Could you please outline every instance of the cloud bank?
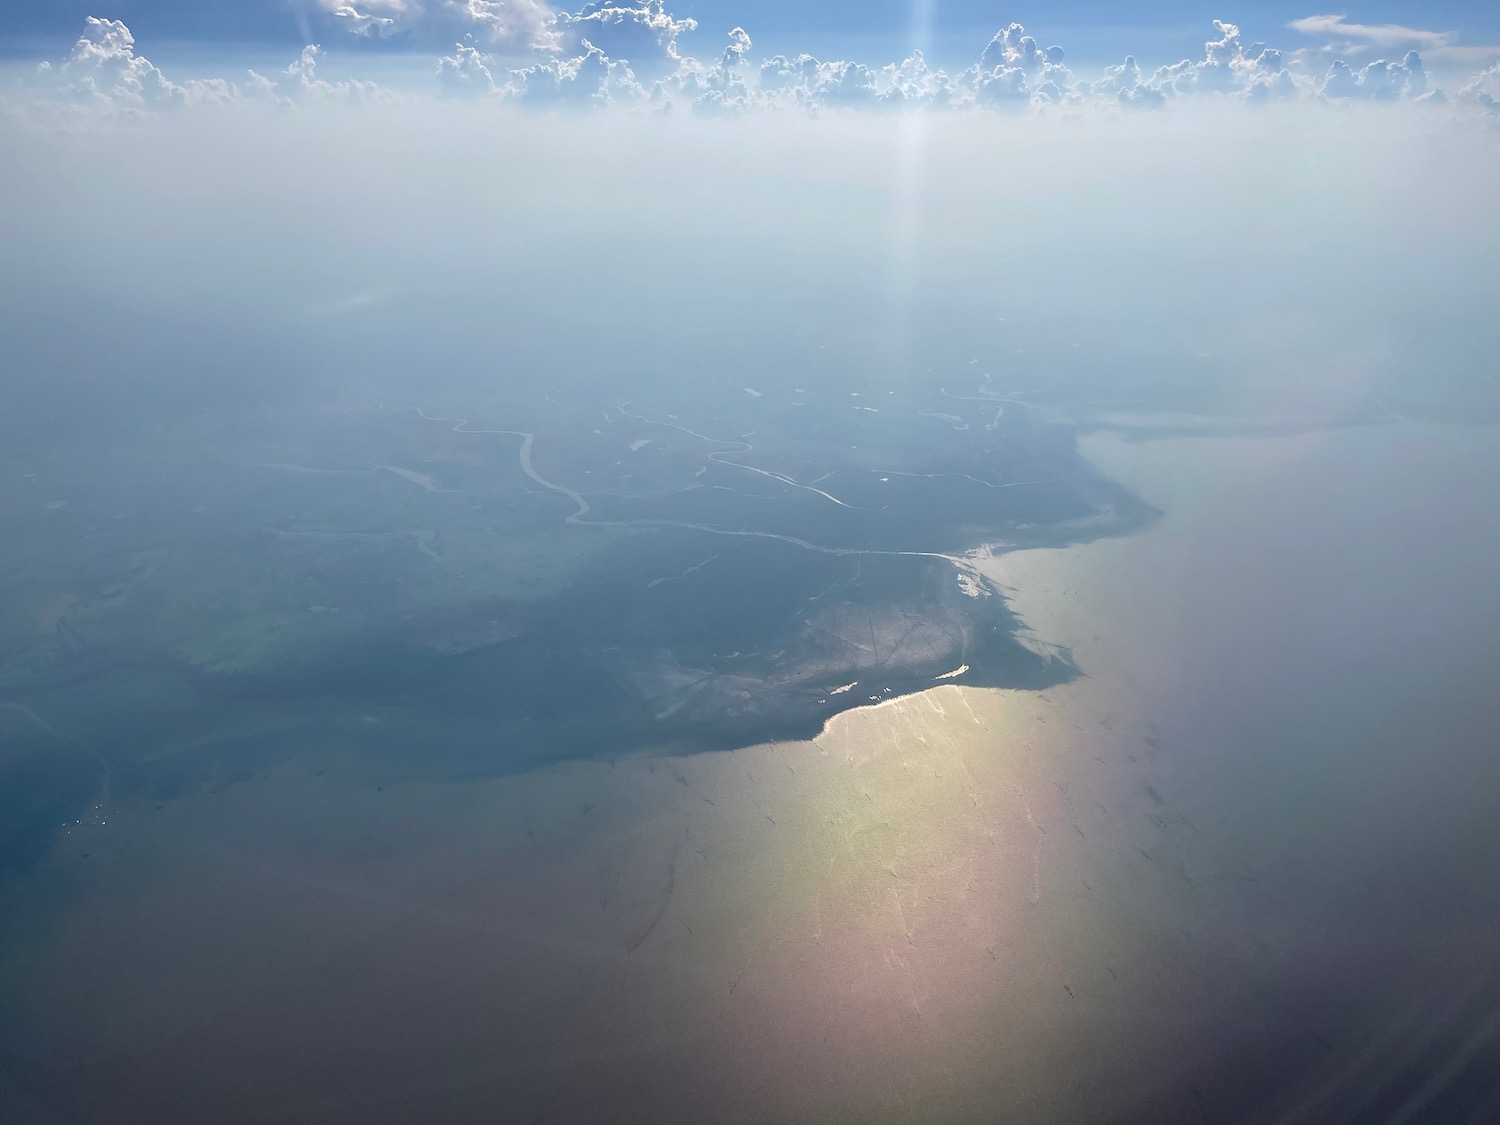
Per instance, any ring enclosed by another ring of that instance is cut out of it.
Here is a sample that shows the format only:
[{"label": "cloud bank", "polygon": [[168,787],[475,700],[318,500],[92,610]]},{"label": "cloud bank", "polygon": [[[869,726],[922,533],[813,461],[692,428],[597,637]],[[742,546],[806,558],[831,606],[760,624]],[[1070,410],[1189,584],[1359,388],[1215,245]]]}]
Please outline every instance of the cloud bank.
[{"label": "cloud bank", "polygon": [[[1366,48],[1405,47],[1396,55],[1374,59],[1332,47],[1288,53],[1260,42],[1246,42],[1237,25],[1217,19],[1200,57],[1147,68],[1133,55],[1090,76],[1075,74],[1061,45],[1040,43],[1015,22],[998,30],[966,67],[936,68],[920,52],[882,65],[808,54],[756,56],[750,32],[734,26],[706,58],[687,53],[685,38],[699,23],[673,15],[662,0],[594,0],[575,12],[555,11],[538,0],[320,0],[323,12],[352,35],[385,39],[421,29],[447,28],[460,35],[452,51],[436,59],[431,94],[509,102],[535,108],[609,108],[731,116],[760,111],[892,110],[1003,111],[1155,110],[1203,99],[1254,106],[1274,102],[1449,101],[1430,80],[1420,49],[1447,49],[1454,36],[1400,26],[1358,24],[1342,16],[1316,15],[1291,22],[1292,30]],[[22,100],[133,112],[248,98],[294,103],[312,98],[374,98],[381,94],[373,80],[326,81],[316,74],[320,47],[310,46],[281,73],[175,82],[139,53],[130,30],[121,21],[91,18],[69,55],[39,64]],[[1454,104],[1491,116],[1495,104],[1483,72],[1464,82]],[[520,48],[532,51],[537,61],[519,67],[512,61]]]}]

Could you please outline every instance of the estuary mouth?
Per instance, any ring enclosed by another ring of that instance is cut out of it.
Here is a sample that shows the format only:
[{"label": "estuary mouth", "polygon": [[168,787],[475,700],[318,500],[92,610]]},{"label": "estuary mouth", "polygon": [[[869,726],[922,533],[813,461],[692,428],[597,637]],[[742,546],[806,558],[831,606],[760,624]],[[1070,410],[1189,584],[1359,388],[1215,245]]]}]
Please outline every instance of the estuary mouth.
[{"label": "estuary mouth", "polygon": [[[1071,428],[979,385],[935,421],[927,407],[941,389],[910,387],[880,396],[881,410],[850,411],[857,394],[819,395],[762,378],[759,393],[707,388],[655,408],[574,400],[501,398],[483,404],[497,424],[384,403],[272,406],[214,425],[214,445],[187,461],[203,422],[193,418],[172,434],[178,459],[171,482],[140,481],[135,496],[186,486],[203,499],[187,532],[163,543],[151,515],[87,488],[66,513],[91,546],[77,560],[43,632],[13,654],[10,693],[30,707],[82,716],[77,738],[117,767],[120,791],[159,796],[226,782],[285,761],[276,744],[242,736],[270,724],[340,743],[353,737],[392,778],[492,777],[574,758],[715,751],[816,735],[832,715],[950,682],[976,687],[1045,688],[1075,673],[1065,654],[1025,644],[1003,593],[978,568],[998,551],[1132,533],[1155,518],[1151,507],[1101,476],[1078,455]],[[120,482],[132,468],[83,453],[89,477]],[[133,701],[126,713],[89,703],[124,692]],[[49,805],[48,818],[75,819],[76,810]]]}]

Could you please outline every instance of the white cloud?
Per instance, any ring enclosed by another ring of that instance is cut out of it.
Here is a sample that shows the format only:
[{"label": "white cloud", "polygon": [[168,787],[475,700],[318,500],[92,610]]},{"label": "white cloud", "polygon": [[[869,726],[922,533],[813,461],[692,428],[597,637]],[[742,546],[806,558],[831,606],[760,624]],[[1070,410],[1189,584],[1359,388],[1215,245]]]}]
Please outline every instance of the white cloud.
[{"label": "white cloud", "polygon": [[381,36],[395,31],[399,22],[409,14],[407,0],[360,0],[356,3],[350,3],[345,0],[319,0],[323,9],[338,20],[353,34],[364,36]]},{"label": "white cloud", "polygon": [[1408,52],[1399,64],[1377,59],[1356,71],[1341,59],[1334,61],[1320,88],[1320,93],[1326,98],[1365,98],[1388,100],[1420,96],[1427,92],[1427,79],[1420,55],[1414,50]]},{"label": "white cloud", "polygon": [[996,33],[981,55],[979,66],[984,70],[1007,69],[1018,69],[1028,76],[1044,73],[1048,68],[1062,65],[1064,53],[1062,48],[1054,46],[1044,50],[1039,47],[1036,40],[1025,33],[1024,27],[1018,23],[1014,23]]},{"label": "white cloud", "polygon": [[384,93],[376,83],[359,80],[332,82],[318,77],[316,64],[322,49],[316,44],[305,46],[299,56],[284,70],[270,78],[250,70],[246,90],[247,94],[291,104],[320,99],[345,99],[365,100],[380,98]]},{"label": "white cloud", "polygon": [[174,82],[146,58],[136,53],[134,36],[123,22],[89,17],[83,33],[66,58],[56,64],[42,62],[37,69],[36,99],[28,108],[37,112],[51,108],[86,109],[105,114],[133,113],[247,99],[273,101],[288,105],[313,99],[368,99],[389,94],[372,82],[359,80],[331,82],[317,76],[318,45],[308,45],[286,69],[268,77],[251,69],[240,83],[220,78]]},{"label": "white cloud", "polygon": [[550,50],[556,43],[554,24],[558,14],[543,0],[317,0],[318,9],[339,29],[356,36],[368,38],[413,37],[420,40],[460,39],[470,34],[488,43]]},{"label": "white cloud", "polygon": [[475,47],[461,43],[455,45],[455,55],[440,58],[436,71],[439,84],[446,95],[458,97],[488,96],[495,93],[497,89],[492,73]]},{"label": "white cloud", "polygon": [[[377,37],[436,20],[469,28],[435,64],[436,91],[446,98],[500,96],[523,104],[687,110],[708,115],[739,115],[759,109],[1045,111],[1046,107],[1160,109],[1191,99],[1231,100],[1251,104],[1282,100],[1443,101],[1442,91],[1433,88],[1421,53],[1411,48],[1394,62],[1337,50],[1287,54],[1261,43],[1245,43],[1237,25],[1218,20],[1201,56],[1144,72],[1133,55],[1092,81],[1077,79],[1066,66],[1062,47],[1042,45],[1015,22],[1000,29],[978,50],[975,63],[953,72],[931,67],[919,51],[896,63],[781,55],[757,61],[749,32],[735,25],[703,61],[687,53],[685,36],[697,28],[696,20],[674,16],[661,0],[592,0],[574,13],[557,14],[540,0],[317,0],[326,14]],[[352,79],[333,82],[318,76],[319,48],[311,45],[282,73],[240,81],[174,82],[140,54],[128,27],[117,21],[91,19],[67,59],[38,68],[35,88],[54,103],[134,111],[253,96],[289,104],[320,98],[368,99],[382,92],[373,83]],[[1412,33],[1443,40],[1445,33],[1418,33],[1391,24],[1373,28],[1330,16],[1297,20],[1298,29],[1340,30],[1353,40]],[[1479,79],[1455,104],[1489,110],[1497,94]],[[538,63],[513,70],[514,49],[524,44],[541,54]]]},{"label": "white cloud", "polygon": [[[721,115],[757,108],[904,109],[924,108],[1022,110],[1053,104],[1076,108],[1090,104],[1156,110],[1184,97],[1227,97],[1254,104],[1293,99],[1441,100],[1441,91],[1430,91],[1421,56],[1413,49],[1397,64],[1378,60],[1361,67],[1329,67],[1329,56],[1287,54],[1261,43],[1245,43],[1237,25],[1215,19],[1216,37],[1206,42],[1202,58],[1174,63],[1146,75],[1132,55],[1094,82],[1076,81],[1066,66],[1062,47],[1043,47],[1017,23],[998,30],[972,65],[953,74],[930,68],[919,52],[899,63],[875,65],[859,61],[778,54],[752,65],[750,36],[736,26],[718,61],[708,65],[682,51],[681,36],[697,27],[695,20],[674,18],[662,0],[595,0],[576,13],[558,16],[555,28],[563,59],[518,73],[511,90],[532,102],[540,101],[538,83],[549,98],[598,105],[641,101],[667,108],[685,102],[697,112]],[[577,74],[603,75],[602,87],[579,99]],[[1381,31],[1333,17],[1309,17],[1352,33]],[[621,64],[630,70],[631,82],[618,77]]]},{"label": "white cloud", "polygon": [[996,33],[986,46],[973,73],[965,72],[961,83],[973,89],[975,103],[982,106],[1010,109],[1024,108],[1034,100],[1049,101],[1061,100],[1064,89],[1071,80],[1071,74],[1063,64],[1064,51],[1055,45],[1044,49],[1016,22]]},{"label": "white cloud", "polygon": [[442,0],[438,10],[445,15],[456,13],[482,30],[492,42],[512,42],[542,50],[555,50],[559,43],[555,28],[556,14],[543,0]]},{"label": "white cloud", "polygon": [[571,59],[553,60],[514,72],[507,91],[522,103],[537,106],[565,106],[602,108],[622,100],[642,100],[645,94],[628,64],[610,59],[597,47],[585,39],[584,54]]},{"label": "white cloud", "polygon": [[1310,67],[1326,67],[1330,57],[1341,57],[1355,67],[1363,63],[1389,58],[1417,49],[1426,61],[1448,73],[1457,73],[1470,68],[1490,65],[1500,58],[1500,45],[1471,44],[1461,43],[1456,32],[1409,27],[1398,24],[1363,24],[1351,22],[1341,15],[1315,15],[1293,21],[1287,26],[1306,35],[1324,41],[1315,47],[1302,47],[1290,53],[1295,62]]},{"label": "white cloud", "polygon": [[1200,93],[1240,96],[1252,101],[1295,96],[1299,91],[1297,80],[1288,69],[1282,53],[1261,43],[1244,44],[1238,26],[1216,19],[1213,23],[1220,37],[1206,42],[1204,57],[1196,61],[1187,60],[1157,69],[1149,84],[1165,93],[1181,95]]},{"label": "white cloud", "polygon": [[1457,94],[1460,101],[1476,105],[1492,116],[1500,117],[1500,61],[1475,75]]},{"label": "white cloud", "polygon": [[1159,86],[1151,84],[1144,76],[1134,56],[1127,56],[1123,63],[1107,68],[1103,78],[1091,84],[1089,90],[1096,98],[1112,98],[1123,107],[1134,109],[1152,109],[1164,107],[1167,100],[1166,95]]},{"label": "white cloud", "polygon": [[231,95],[231,86],[222,80],[200,81],[175,84],[145,58],[136,54],[134,37],[123,22],[88,17],[84,31],[65,60],[55,66],[44,61],[37,74],[60,98],[94,105],[99,108],[127,109],[180,105],[192,101],[220,100]]},{"label": "white cloud", "polygon": [[[875,65],[844,59],[822,60],[806,53],[793,57],[778,54],[763,61],[736,101],[769,107],[899,109],[975,106],[1023,109],[1037,100],[1061,100],[1069,74],[1061,64],[1061,48],[1040,48],[1018,24],[999,31],[976,63],[955,75],[930,68],[919,51],[898,63]],[[695,86],[707,82],[711,90],[735,83],[724,74],[748,58],[749,38],[736,28],[718,68],[706,68],[689,57],[681,59],[678,73],[661,83],[668,89],[691,95]],[[705,101],[717,103],[720,94],[709,93]],[[690,73],[695,81],[684,83],[681,76]],[[703,109],[702,95],[693,103]]]},{"label": "white cloud", "polygon": [[743,28],[737,26],[730,31],[729,35],[731,42],[726,48],[721,59],[721,65],[726,68],[737,67],[745,62],[752,44],[751,38]]},{"label": "white cloud", "polygon": [[698,23],[691,18],[677,19],[665,11],[664,0],[644,0],[637,6],[616,3],[611,0],[594,0],[575,14],[563,13],[557,16],[554,26],[561,46],[566,50],[591,45],[610,59],[628,60],[632,69],[648,80],[661,77],[676,70],[683,60],[677,49],[678,35],[694,30]]},{"label": "white cloud", "polygon": [[1304,17],[1290,22],[1288,27],[1310,37],[1331,37],[1357,41],[1381,48],[1410,47],[1428,50],[1449,46],[1457,39],[1454,33],[1413,28],[1395,24],[1368,25],[1348,21],[1344,15],[1327,14]]},{"label": "white cloud", "polygon": [[1185,60],[1146,75],[1132,55],[1094,82],[1076,80],[1065,64],[1062,47],[1043,47],[1017,23],[997,31],[975,64],[953,74],[931,69],[919,53],[899,64],[876,66],[842,60],[824,61],[805,54],[792,59],[780,54],[762,62],[751,100],[773,105],[885,108],[939,107],[1020,110],[1049,105],[1077,107],[1093,103],[1137,109],[1165,107],[1171,99],[1193,95],[1230,96],[1252,102],[1314,95],[1317,83],[1311,75],[1294,75],[1281,52],[1261,44],[1243,44],[1238,27],[1215,20],[1218,37],[1208,42],[1201,60]]}]

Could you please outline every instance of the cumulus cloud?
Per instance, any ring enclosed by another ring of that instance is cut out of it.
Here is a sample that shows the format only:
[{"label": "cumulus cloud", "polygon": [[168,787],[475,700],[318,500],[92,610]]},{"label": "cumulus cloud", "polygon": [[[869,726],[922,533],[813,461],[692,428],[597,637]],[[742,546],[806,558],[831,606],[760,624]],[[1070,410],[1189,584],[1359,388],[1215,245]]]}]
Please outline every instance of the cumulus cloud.
[{"label": "cumulus cloud", "polygon": [[1016,23],[999,32],[974,64],[955,74],[931,68],[919,50],[898,63],[875,65],[848,59],[820,59],[810,54],[770,56],[753,69],[748,64],[750,37],[739,27],[731,32],[731,41],[716,67],[706,67],[691,58],[678,58],[678,71],[659,83],[660,88],[690,97],[695,109],[717,109],[728,99],[738,106],[821,108],[904,109],[975,106],[1023,109],[1036,100],[1062,100],[1070,76],[1062,64],[1062,48],[1042,48]]},{"label": "cumulus cloud", "polygon": [[496,93],[497,87],[492,74],[478,49],[471,45],[460,43],[455,45],[455,55],[440,58],[436,72],[440,87],[446,95],[457,97],[487,96]]},{"label": "cumulus cloud", "polygon": [[65,60],[55,66],[43,61],[38,70],[39,78],[60,98],[88,103],[101,108],[138,108],[178,105],[197,100],[219,100],[231,95],[230,85],[221,80],[174,83],[147,59],[135,53],[135,39],[124,22],[88,17],[84,31]]},{"label": "cumulus cloud", "polygon": [[1398,64],[1379,59],[1355,70],[1342,60],[1335,60],[1319,89],[1325,98],[1349,99],[1362,98],[1394,100],[1406,97],[1419,97],[1427,92],[1427,78],[1420,55],[1413,49]]},{"label": "cumulus cloud", "polygon": [[[1016,22],[997,31],[970,66],[951,73],[929,67],[919,52],[899,63],[872,65],[863,61],[777,54],[750,66],[750,37],[737,27],[717,63],[704,64],[680,50],[680,35],[697,27],[694,21],[674,19],[661,0],[641,0],[638,6],[624,6],[624,0],[598,0],[576,14],[558,17],[559,36],[565,45],[575,39],[612,62],[623,62],[649,86],[652,102],[686,102],[695,110],[717,113],[760,107],[899,109],[931,108],[1021,110],[1044,106],[1112,105],[1132,109],[1161,109],[1175,99],[1196,96],[1232,98],[1254,103],[1302,97],[1394,99],[1420,97],[1427,89],[1420,56],[1411,51],[1400,63],[1380,63],[1331,75],[1297,70],[1281,51],[1261,43],[1245,43],[1237,25],[1214,20],[1216,37],[1206,41],[1203,56],[1163,66],[1148,74],[1132,55],[1093,81],[1076,79],[1066,65],[1062,46],[1043,46]],[[630,100],[628,86],[617,83],[618,95],[586,99],[592,105]],[[536,73],[516,84],[528,93]],[[564,73],[555,67],[542,68],[555,77]]]},{"label": "cumulus cloud", "polygon": [[317,0],[319,14],[335,29],[361,38],[406,39],[422,42],[461,40],[468,35],[490,44],[550,49],[556,45],[555,22],[558,14],[543,0]]},{"label": "cumulus cloud", "polygon": [[558,49],[558,36],[555,28],[556,14],[543,0],[442,0],[440,11],[445,14],[456,12],[481,29],[491,41],[514,42],[549,51]]},{"label": "cumulus cloud", "polygon": [[983,70],[1018,69],[1029,76],[1045,72],[1048,67],[1061,66],[1064,54],[1062,48],[1055,46],[1042,50],[1035,39],[1025,33],[1024,27],[1018,23],[1014,23],[996,33],[981,55],[979,65]]},{"label": "cumulus cloud", "polygon": [[749,35],[742,27],[735,27],[729,32],[730,43],[725,49],[721,59],[721,65],[726,68],[731,68],[739,66],[747,60],[752,43]]},{"label": "cumulus cloud", "polygon": [[585,47],[598,50],[608,58],[626,60],[634,70],[648,80],[674,73],[685,60],[678,52],[677,41],[679,36],[696,28],[698,23],[691,18],[677,19],[665,10],[664,0],[645,0],[634,6],[606,0],[594,0],[575,14],[563,13],[557,16],[554,26],[560,46],[565,50]]},{"label": "cumulus cloud", "polygon": [[1206,43],[1204,57],[1199,60],[1186,60],[1157,69],[1150,84],[1164,93],[1181,95],[1199,93],[1242,96],[1251,101],[1293,96],[1298,92],[1298,82],[1287,67],[1281,52],[1260,43],[1244,44],[1238,26],[1216,19],[1213,24],[1220,36]]},{"label": "cumulus cloud", "polygon": [[1165,107],[1167,97],[1160,87],[1152,84],[1142,72],[1134,56],[1127,56],[1123,63],[1107,68],[1102,79],[1090,84],[1089,92],[1097,98],[1112,98],[1122,107],[1135,109],[1153,109]]},{"label": "cumulus cloud", "polygon": [[670,109],[674,99],[685,99],[697,113],[714,116],[738,115],[753,106],[754,93],[745,77],[746,59],[753,42],[742,28],[736,27],[729,33],[730,42],[715,65],[705,65],[690,57],[681,58],[677,71],[654,82],[651,94],[652,101],[664,109]]},{"label": "cumulus cloud", "polygon": [[[735,25],[700,60],[686,49],[697,20],[672,14],[664,0],[591,0],[574,12],[556,12],[542,0],[316,0],[325,15],[362,35],[392,38],[423,27],[466,28],[435,61],[436,92],[446,98],[505,98],[529,106],[617,107],[726,116],[758,110],[861,110],[1046,111],[1048,107],[1163,110],[1186,100],[1205,99],[1256,104],[1276,100],[1441,102],[1444,94],[1431,85],[1420,51],[1411,47],[1396,61],[1346,53],[1305,56],[1244,39],[1237,25],[1217,19],[1201,56],[1147,70],[1133,54],[1089,78],[1070,71],[1062,46],[1041,44],[1018,23],[1010,23],[976,46],[974,61],[951,71],[932,66],[918,51],[896,63],[782,54],[757,60],[750,32]],[[289,104],[319,98],[368,98],[380,92],[374,84],[355,80],[329,81],[318,76],[319,48],[310,46],[284,71],[268,77],[252,72],[247,80],[175,83],[136,51],[135,40],[124,23],[92,18],[67,58],[36,71],[41,86],[57,101],[136,111],[253,96]],[[1294,29],[1369,44],[1401,39],[1446,44],[1450,36],[1391,25],[1362,25],[1334,16],[1312,16],[1293,22]],[[1497,94],[1478,78],[1454,102],[1490,112]],[[534,64],[515,67],[515,55],[523,47],[534,51]]]},{"label": "cumulus cloud", "polygon": [[286,69],[268,77],[253,70],[249,71],[244,93],[252,96],[274,100],[283,104],[293,104],[315,100],[343,99],[372,100],[383,96],[384,92],[376,83],[359,80],[332,82],[317,76],[317,61],[322,49],[316,44],[305,46],[299,56]]},{"label": "cumulus cloud", "polygon": [[970,75],[967,71],[961,78],[962,85],[972,87],[976,104],[1008,108],[1022,108],[1035,98],[1044,101],[1060,101],[1071,76],[1063,63],[1064,51],[1055,45],[1044,49],[1016,22],[995,34],[982,53],[976,70]]},{"label": "cumulus cloud", "polygon": [[514,72],[506,92],[524,104],[536,106],[567,106],[602,108],[621,100],[639,100],[645,95],[628,64],[610,59],[597,47],[584,40],[585,53],[572,59],[553,60]]},{"label": "cumulus cloud", "polygon": [[1488,115],[1500,117],[1500,62],[1497,62],[1476,75],[1458,91],[1458,97],[1460,101],[1478,106]]},{"label": "cumulus cloud", "polygon": [[250,70],[242,80],[212,79],[175,82],[136,50],[136,40],[124,22],[89,17],[83,33],[66,58],[57,63],[42,62],[35,71],[37,100],[17,108],[22,112],[57,108],[84,109],[106,114],[142,112],[240,100],[257,100],[289,105],[316,99],[368,99],[388,95],[374,82],[355,80],[330,82],[317,74],[319,46],[307,45],[288,67],[269,76]]}]

